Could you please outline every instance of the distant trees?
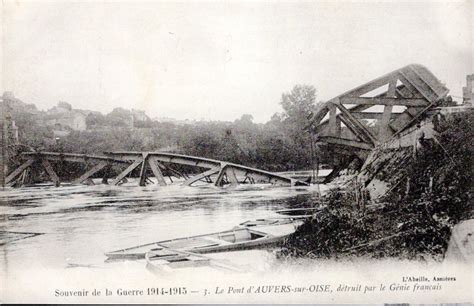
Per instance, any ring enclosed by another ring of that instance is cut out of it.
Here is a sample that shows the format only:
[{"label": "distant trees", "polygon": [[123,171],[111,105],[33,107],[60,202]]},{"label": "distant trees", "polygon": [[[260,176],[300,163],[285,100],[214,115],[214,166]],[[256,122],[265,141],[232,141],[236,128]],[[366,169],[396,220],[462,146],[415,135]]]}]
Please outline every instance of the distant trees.
[{"label": "distant trees", "polygon": [[60,108],[61,108],[68,111],[72,111],[72,105],[66,102],[62,101],[60,101],[59,103],[58,101],[57,107]]},{"label": "distant trees", "polygon": [[145,115],[144,111],[134,110],[131,111],[123,108],[114,108],[110,113],[105,116],[98,112],[92,112],[87,115],[86,119],[87,129],[94,129],[108,127],[123,127],[146,128],[153,128],[153,121]]},{"label": "distant trees", "polygon": [[[288,92],[282,94],[280,102],[283,112],[274,114],[269,121],[264,124],[255,123],[252,114],[244,114],[233,122],[202,122],[186,124],[153,121],[140,112],[117,108],[107,115],[103,115],[97,112],[90,112],[86,119],[88,129],[84,131],[73,131],[67,136],[61,137],[61,148],[66,152],[91,153],[99,154],[105,151],[117,151],[121,150],[146,151],[165,150],[190,155],[200,156],[238,163],[273,171],[285,171],[312,168],[311,142],[310,135],[306,128],[310,123],[310,115],[317,110],[316,89],[311,85],[296,85]],[[40,150],[43,141],[37,141],[51,136],[53,132],[35,124],[28,124],[31,118],[27,115],[17,115],[18,121],[26,143]],[[53,146],[43,146],[43,149],[55,150]]]},{"label": "distant trees", "polygon": [[254,124],[253,121],[253,116],[249,114],[243,114],[240,119],[237,119],[233,122],[237,125],[242,127],[246,127],[251,126]]},{"label": "distant trees", "polygon": [[92,112],[88,114],[86,118],[86,124],[88,129],[95,128],[93,127],[105,126],[107,123],[107,121],[104,115],[100,113],[96,112]]},{"label": "distant trees", "polygon": [[110,113],[105,116],[106,117],[107,125],[119,127],[123,127],[130,126],[132,122],[132,116],[130,111],[119,107],[118,108],[114,108]]}]

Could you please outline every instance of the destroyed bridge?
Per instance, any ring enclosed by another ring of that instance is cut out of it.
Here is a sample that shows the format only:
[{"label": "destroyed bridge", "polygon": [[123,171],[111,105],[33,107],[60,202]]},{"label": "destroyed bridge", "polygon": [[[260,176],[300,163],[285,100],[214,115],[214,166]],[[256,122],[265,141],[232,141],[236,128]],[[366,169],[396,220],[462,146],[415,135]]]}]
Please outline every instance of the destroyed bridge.
[{"label": "destroyed bridge", "polygon": [[318,112],[313,115],[310,130],[317,136],[317,141],[327,144],[338,154],[356,155],[362,159],[366,158],[369,152],[378,145],[383,145],[401,138],[409,130],[426,117],[433,116],[433,110],[444,101],[449,91],[426,67],[416,64],[412,64],[387,74],[340,95],[324,103]]},{"label": "destroyed bridge", "polygon": [[[55,185],[59,187],[60,179],[50,163],[60,161],[94,165],[72,183],[92,183],[90,179],[93,175],[105,168],[109,168],[113,165],[126,165],[125,169],[113,179],[112,185],[120,185],[136,169],[140,166],[139,185],[144,186],[149,182],[149,169],[160,185],[167,185],[162,170],[166,170],[172,183],[172,176],[184,179],[184,185],[190,186],[199,181],[213,183],[217,186],[232,185],[243,183],[269,183],[275,185],[297,186],[308,185],[308,183],[274,173],[237,164],[211,159],[170,153],[156,152],[109,152],[102,156],[68,153],[42,152],[28,152],[21,155],[26,161],[6,178],[6,184],[11,184],[16,179],[21,186],[29,179],[28,171],[35,164],[41,164]],[[189,166],[205,170],[204,172],[190,176],[173,168],[172,164]],[[108,183],[107,171],[104,171],[103,183]],[[211,178],[215,176],[215,182]]]},{"label": "destroyed bridge", "polygon": [[[409,65],[355,88],[324,103],[318,112],[313,115],[311,129],[319,142],[323,142],[335,149],[337,154],[350,154],[365,158],[373,148],[401,136],[403,132],[413,126],[430,110],[438,106],[447,95],[448,89],[427,69],[420,65]],[[89,155],[69,153],[45,152],[27,152],[22,154],[23,164],[8,175],[5,180],[6,184],[20,186],[26,184],[31,177],[30,172],[33,165],[42,167],[56,186],[60,186],[60,179],[53,168],[52,162],[63,162],[80,163],[86,166],[85,172],[73,182],[93,184],[91,178],[101,170],[103,174],[102,183],[108,183],[107,171],[112,165],[123,169],[118,175],[112,178],[114,186],[122,184],[135,169],[140,168],[139,185],[144,186],[152,181],[148,178],[153,175],[159,185],[167,185],[162,170],[167,173],[171,182],[173,176],[184,180],[184,185],[190,186],[198,182],[212,183],[217,186],[232,185],[243,183],[266,183],[289,186],[308,185],[308,183],[283,175],[241,165],[212,159],[162,152],[109,152],[102,155]],[[176,170],[173,165],[181,165],[194,168],[193,173],[201,172],[191,175]],[[372,127],[367,124],[368,120],[373,122]]]}]

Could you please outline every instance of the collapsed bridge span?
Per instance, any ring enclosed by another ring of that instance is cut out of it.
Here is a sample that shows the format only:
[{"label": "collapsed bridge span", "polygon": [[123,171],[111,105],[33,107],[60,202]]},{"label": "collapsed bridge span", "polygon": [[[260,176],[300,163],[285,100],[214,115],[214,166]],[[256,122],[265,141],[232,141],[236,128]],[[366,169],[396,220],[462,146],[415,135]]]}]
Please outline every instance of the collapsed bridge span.
[{"label": "collapsed bridge span", "polygon": [[[212,183],[217,186],[260,183],[284,186],[301,186],[309,184],[280,174],[241,165],[218,160],[172,153],[158,152],[106,152],[102,155],[93,155],[69,153],[47,152],[27,152],[22,154],[23,163],[6,177],[6,184],[13,185],[24,185],[30,177],[30,171],[32,167],[37,166],[42,167],[56,186],[60,185],[61,181],[50,162],[66,162],[86,164],[89,168],[72,182],[77,184],[84,183],[93,184],[91,178],[100,171],[105,173],[102,180],[103,183],[108,183],[107,170],[113,165],[124,169],[117,176],[111,177],[113,185],[120,185],[138,168],[140,168],[139,185],[144,186],[152,182],[149,178],[153,175],[160,186],[167,185],[163,171],[166,171],[171,182],[173,182],[171,176],[184,179],[183,185],[191,186],[198,182]],[[172,165],[181,165],[194,169],[192,175],[174,169]]]}]

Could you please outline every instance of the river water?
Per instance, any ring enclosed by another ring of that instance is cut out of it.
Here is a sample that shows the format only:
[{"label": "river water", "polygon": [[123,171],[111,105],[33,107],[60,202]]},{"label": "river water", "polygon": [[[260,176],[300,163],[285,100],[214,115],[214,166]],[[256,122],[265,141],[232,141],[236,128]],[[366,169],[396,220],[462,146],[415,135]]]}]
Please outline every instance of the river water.
[{"label": "river water", "polygon": [[274,187],[262,185],[244,185],[236,188],[200,187],[188,187],[177,184],[161,187],[154,185],[140,187],[131,183],[126,186],[97,185],[91,186],[66,186],[58,188],[50,186],[4,190],[0,194],[0,229],[4,231],[41,233],[41,235],[8,243],[0,248],[0,257],[2,273],[25,265],[32,266],[38,265],[44,268],[70,268],[76,266],[104,267],[105,252],[121,248],[157,241],[230,229],[242,222],[253,219],[280,216],[275,212],[280,209],[300,207],[306,204],[317,196],[317,187]]},{"label": "river water", "polygon": [[[163,187],[153,185],[138,187],[134,181],[126,186],[96,185],[92,186],[63,186],[59,188],[48,186],[0,190],[0,231],[41,233],[41,235],[9,242],[0,246],[0,302],[66,302],[70,303],[103,302],[203,303],[216,302],[288,302],[313,303],[316,295],[319,302],[366,302],[386,294],[368,295],[335,291],[341,285],[372,284],[376,285],[382,282],[399,282],[404,275],[422,273],[429,275],[439,272],[439,265],[420,267],[419,263],[376,261],[337,262],[330,260],[317,260],[301,259],[290,261],[276,259],[273,250],[257,250],[212,254],[215,259],[222,260],[245,268],[247,272],[238,274],[194,268],[181,269],[169,275],[156,275],[147,270],[145,260],[107,263],[103,253],[122,248],[167,239],[227,230],[247,220],[280,216],[276,210],[301,207],[317,201],[318,190],[324,191],[325,186],[295,187],[274,187],[262,185],[244,185],[236,188],[200,187],[184,187],[177,183]],[[235,293],[206,295],[207,290],[216,291],[218,287],[231,288],[256,288],[260,285],[280,285],[305,288],[330,285],[331,292],[291,292],[287,294],[251,294]],[[145,295],[149,288],[186,288],[186,295]],[[414,292],[410,299],[394,291],[390,301],[418,301]],[[456,286],[444,287],[462,297],[469,291],[463,286]],[[89,290],[88,297],[64,296],[71,291]],[[123,290],[143,290],[144,295],[136,296],[119,294]],[[470,274],[461,269],[457,279],[468,279]],[[434,292],[441,302],[447,291]],[[92,290],[100,290],[102,296],[91,296]],[[453,275],[454,268],[445,270]],[[113,294],[104,296],[108,289]]]}]

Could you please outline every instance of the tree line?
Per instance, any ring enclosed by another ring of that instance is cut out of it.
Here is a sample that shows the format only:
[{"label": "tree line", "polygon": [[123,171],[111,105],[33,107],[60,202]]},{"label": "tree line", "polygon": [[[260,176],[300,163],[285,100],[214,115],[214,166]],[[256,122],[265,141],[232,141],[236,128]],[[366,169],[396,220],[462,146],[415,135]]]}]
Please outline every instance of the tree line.
[{"label": "tree line", "polygon": [[179,124],[171,122],[160,122],[149,120],[142,122],[136,122],[135,129],[122,122],[130,119],[122,112],[117,112],[116,116],[105,116],[95,113],[87,118],[88,129],[84,131],[71,131],[67,136],[51,141],[51,130],[37,123],[27,114],[15,114],[15,119],[20,130],[20,141],[24,150],[39,150],[97,154],[107,151],[154,151],[161,150],[189,155],[212,158],[237,163],[272,171],[284,171],[313,169],[316,154],[322,162],[327,158],[315,147],[308,129],[311,116],[318,108],[316,88],[309,85],[295,85],[290,92],[283,93],[280,101],[283,111],[273,115],[269,121],[263,124],[256,124],[251,114],[244,114],[233,122],[198,122],[186,124]]}]

